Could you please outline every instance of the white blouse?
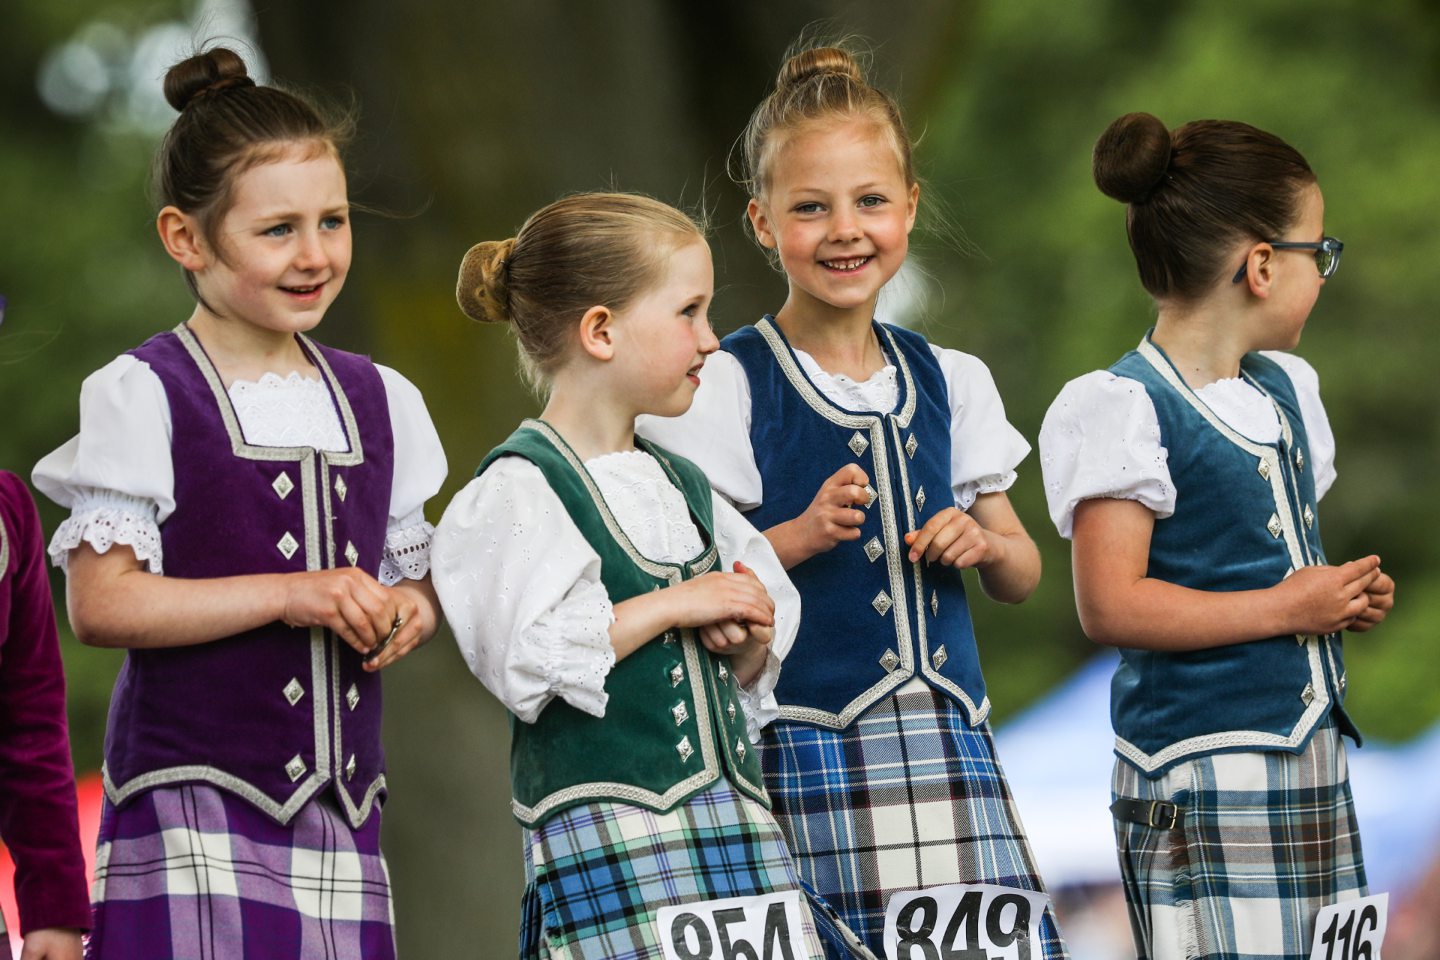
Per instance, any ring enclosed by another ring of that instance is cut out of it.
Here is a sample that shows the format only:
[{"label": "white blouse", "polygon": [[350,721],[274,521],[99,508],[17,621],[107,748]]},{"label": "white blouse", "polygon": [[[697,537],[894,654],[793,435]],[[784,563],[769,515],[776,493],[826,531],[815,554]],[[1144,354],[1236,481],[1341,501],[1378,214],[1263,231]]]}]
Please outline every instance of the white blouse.
[{"label": "white blouse", "polygon": [[[615,661],[608,630],[614,619],[611,600],[600,578],[600,560],[535,465],[520,457],[503,457],[467,485],[450,503],[437,529],[431,556],[433,581],[463,656],[475,676],[522,721],[532,722],[555,696],[591,715],[602,717],[609,699],[603,685]],[[647,452],[627,451],[598,456],[585,464],[617,522],[641,554],[658,562],[679,563],[697,556],[704,546],[681,493]],[[765,668],[742,696],[752,741],[758,742],[760,728],[779,713],[773,694],[781,660],[792,644],[799,621],[801,600],[766,539],[728,504],[712,494],[715,542],[725,571],[737,560],[756,572],[775,602],[775,634]]]},{"label": "white blouse", "polygon": [[[1152,401],[1140,382],[1101,370],[1088,373],[1066,384],[1047,412],[1039,436],[1042,470],[1050,515],[1062,537],[1071,538],[1074,509],[1083,500],[1093,498],[1131,499],[1142,503],[1162,519],[1173,515],[1177,497],[1167,465],[1168,451],[1161,445],[1158,421]],[[1263,350],[1263,355],[1279,364],[1294,385],[1309,445],[1317,500],[1323,497],[1336,479],[1334,437],[1319,394],[1318,375],[1305,360],[1287,353]],[[1252,441],[1273,444],[1282,433],[1279,420],[1270,399],[1241,378],[1226,378],[1203,386],[1194,392],[1221,420]]]},{"label": "white blouse", "polygon": [[[637,433],[695,462],[705,471],[714,488],[742,510],[751,510],[763,503],[763,485],[750,440],[752,409],[750,388],[743,368],[734,356],[721,350],[709,357],[700,373],[701,383],[689,412],[677,418],[639,417]],[[929,345],[944,374],[951,412],[951,471],[954,502],[961,510],[968,510],[978,495],[1007,490],[1016,480],[1015,467],[1029,454],[1030,446],[1006,418],[1002,401],[985,363],[970,354]],[[887,365],[863,382],[825,371],[808,353],[795,349],[796,358],[817,388],[833,403],[854,410],[892,411],[900,398],[895,365]]]},{"label": "white blouse", "polygon": [[[64,570],[69,552],[84,541],[103,554],[116,542],[130,547],[152,573],[163,574],[163,555],[159,527],[175,510],[170,411],[162,382],[145,362],[126,353],[87,377],[80,392],[80,433],[37,463],[32,478],[36,488],[72,512],[52,537],[49,551],[53,562]],[[437,492],[448,471],[444,452],[419,390],[395,370],[376,364],[386,392],[394,442],[395,463],[386,539],[379,579],[389,586],[403,578],[420,579],[428,572],[432,526],[424,521],[423,504]],[[347,442],[325,382],[293,372],[287,377],[266,373],[259,382],[235,381],[227,390],[246,441],[259,446],[310,446],[320,450],[344,450]]]}]

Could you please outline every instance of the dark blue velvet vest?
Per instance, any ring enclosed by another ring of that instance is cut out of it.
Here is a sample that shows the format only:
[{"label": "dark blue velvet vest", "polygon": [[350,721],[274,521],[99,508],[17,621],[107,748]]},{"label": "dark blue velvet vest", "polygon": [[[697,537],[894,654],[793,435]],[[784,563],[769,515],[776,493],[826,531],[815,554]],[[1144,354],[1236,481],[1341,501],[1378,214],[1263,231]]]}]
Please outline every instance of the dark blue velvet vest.
[{"label": "dark blue velvet vest", "polygon": [[[1110,368],[1110,372],[1142,383],[1154,407],[1176,496],[1176,513],[1154,523],[1147,576],[1200,590],[1231,591],[1270,588],[1302,566],[1325,563],[1304,423],[1292,383],[1279,364],[1255,352],[1244,356],[1240,375],[1272,400],[1281,423],[1281,438],[1275,443],[1256,443],[1230,428],[1188,387],[1163,352],[1147,338]],[[1339,634],[1312,637],[1289,635],[1205,650],[1174,653],[1123,648],[1112,686],[1112,721],[1117,735],[1116,754],[1155,778],[1179,760],[1212,753],[1261,750],[1302,751],[1320,720],[1333,709],[1342,731],[1360,739],[1342,706],[1345,682]]]},{"label": "dark blue velvet vest", "polygon": [[721,347],[737,357],[748,379],[752,401],[750,438],[763,485],[763,503],[746,517],[761,530],[803,514],[823,482],[846,463],[858,463],[871,480],[872,495],[860,537],[798,564],[788,572],[803,599],[802,622],[776,688],[782,720],[841,730],[916,674],[964,707],[970,724],[982,722],[989,710],[962,579],[957,570],[909,562],[903,535],[922,526],[935,512],[954,505],[951,481],[950,405],[942,370],[923,337],[895,326],[875,324],[876,337],[897,369],[899,396],[894,412],[852,411],[835,406],[809,381],[777,325],[768,317],[725,338]]},{"label": "dark blue velvet vest", "polygon": [[[114,690],[106,736],[104,777],[108,796],[117,805],[150,788],[199,780],[229,790],[283,824],[331,781],[350,822],[357,827],[365,821],[384,785],[379,674],[364,672],[360,656],[326,630],[293,628],[277,622],[229,638],[185,647],[128,651]],[[225,388],[197,339],[182,325],[130,351],[156,374],[165,390],[171,417],[176,509],[161,526],[165,576],[181,578],[312,571],[350,564],[376,575],[385,539],[393,472],[393,440],[384,383],[370,360],[299,339],[329,388],[349,444],[343,452],[246,444]]]}]

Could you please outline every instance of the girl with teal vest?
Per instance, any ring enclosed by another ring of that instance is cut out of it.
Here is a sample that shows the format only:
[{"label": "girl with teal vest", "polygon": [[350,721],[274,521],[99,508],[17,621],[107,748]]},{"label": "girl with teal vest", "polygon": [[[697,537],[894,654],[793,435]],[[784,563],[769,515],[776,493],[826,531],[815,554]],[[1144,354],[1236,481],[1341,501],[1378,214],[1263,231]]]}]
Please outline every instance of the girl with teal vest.
[{"label": "girl with teal vest", "polygon": [[[799,879],[769,806],[756,751],[759,725],[775,715],[772,690],[798,621],[799,599],[766,540],[723,500],[716,499],[696,466],[634,436],[636,415],[683,413],[717,344],[706,315],[714,287],[710,252],[699,228],[688,216],[655,200],[621,193],[566,197],[533,215],[514,239],[479,244],[464,256],[457,293],[462,310],[475,320],[509,322],[519,337],[526,372],[546,390],[546,409],[491,452],[444,513],[433,555],[439,594],[469,668],[511,712],[513,812],[524,828],[526,874],[520,957],[658,958],[677,927],[659,923],[667,906],[700,918],[710,901],[776,896],[790,900],[789,950],[794,958],[825,956]],[[684,927],[692,945],[701,932]]]},{"label": "girl with teal vest", "polygon": [[[887,906],[895,895],[965,882],[1044,891],[990,732],[987,697],[962,572],[973,568],[985,593],[1005,603],[1021,602],[1039,583],[1039,555],[1005,494],[1030,447],[1010,424],[990,372],[977,357],[932,345],[916,332],[876,320],[880,289],[902,268],[920,196],[903,119],[893,98],[868,83],[850,53],[835,47],[804,49],[784,63],[774,90],[756,110],[743,136],[749,216],[758,242],[777,259],[788,281],[788,296],[778,312],[725,338],[690,412],[674,421],[643,420],[644,435],[693,458],[772,543],[804,599],[804,617],[777,691],[780,718],[766,730],[762,757],[767,785],[803,875],[877,954],[882,952]],[[1051,960],[1068,955],[1051,909],[1033,911],[1035,956]]]},{"label": "girl with teal vest", "polygon": [[1310,956],[1317,910],[1367,893],[1341,734],[1360,739],[1343,705],[1346,683],[1340,631],[1366,631],[1382,620],[1393,605],[1394,584],[1374,555],[1331,566],[1321,544],[1318,504],[1336,477],[1333,439],[1312,367],[1291,354],[1323,284],[1338,266],[1342,243],[1324,235],[1324,202],[1314,174],[1300,154],[1275,136],[1235,121],[1195,121],[1170,132],[1153,115],[1129,114],[1112,123],[1094,148],[1094,176],[1102,191],[1128,205],[1127,228],[1143,285],[1157,303],[1158,319],[1139,345],[1110,367],[1069,382],[1049,410],[1040,437],[1049,508],[1061,535],[1073,540],[1076,599],[1082,626],[1094,641],[1121,648],[1111,696],[1116,743],[1112,791],[1117,847],[1138,955],[1145,958],[1302,958]]}]

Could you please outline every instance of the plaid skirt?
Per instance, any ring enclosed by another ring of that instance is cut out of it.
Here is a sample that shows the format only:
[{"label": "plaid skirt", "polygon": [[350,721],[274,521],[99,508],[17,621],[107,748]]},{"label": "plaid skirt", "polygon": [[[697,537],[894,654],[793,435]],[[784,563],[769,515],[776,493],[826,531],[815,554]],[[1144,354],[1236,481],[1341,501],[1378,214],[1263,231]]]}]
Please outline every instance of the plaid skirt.
[{"label": "plaid skirt", "polygon": [[[896,892],[954,883],[990,883],[1044,892],[987,724],[971,728],[958,705],[917,679],[873,706],[850,727],[837,731],[778,721],[766,728],[762,759],[767,785],[800,873],[877,955],[883,956],[884,915],[889,897]],[[1035,956],[1053,960],[1070,956],[1049,906],[1042,921],[1042,950]]]},{"label": "plaid skirt", "polygon": [[328,790],[310,802],[284,827],[238,797],[209,785],[193,784],[150,790],[117,809],[107,799],[102,810],[95,869],[93,929],[86,948],[87,960],[173,957],[188,960],[309,960],[313,958],[393,958],[395,954],[391,896],[387,869],[379,848],[380,816],[375,814],[357,831],[351,828]]},{"label": "plaid skirt", "polygon": [[1346,752],[1332,719],[1327,718],[1302,753],[1252,752],[1213,755],[1184,761],[1154,781],[1117,758],[1112,781],[1113,796],[1174,802],[1185,809],[1181,823],[1170,831],[1119,821],[1115,825],[1118,853],[1138,956],[1143,960],[1280,960],[1303,960],[1310,955],[1314,917],[1326,904],[1367,895],[1360,841],[1347,772]]},{"label": "plaid skirt", "polygon": [[[723,780],[665,814],[614,802],[597,802],[561,811],[532,830],[524,830],[526,886],[522,907],[521,959],[560,958],[567,960],[657,960],[663,956],[656,923],[657,911],[669,905],[803,889],[780,831],[767,809]],[[807,904],[801,904],[809,960],[826,957]]]}]

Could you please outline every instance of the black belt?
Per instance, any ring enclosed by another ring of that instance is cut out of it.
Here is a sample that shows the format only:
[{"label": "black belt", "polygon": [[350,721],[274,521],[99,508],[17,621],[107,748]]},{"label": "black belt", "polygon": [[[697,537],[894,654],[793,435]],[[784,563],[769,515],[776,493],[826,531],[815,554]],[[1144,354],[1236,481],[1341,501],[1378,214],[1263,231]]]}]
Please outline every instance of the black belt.
[{"label": "black belt", "polygon": [[1184,813],[1184,808],[1166,801],[1152,801],[1123,798],[1115,800],[1109,807],[1113,816],[1118,820],[1164,830],[1176,829]]}]

